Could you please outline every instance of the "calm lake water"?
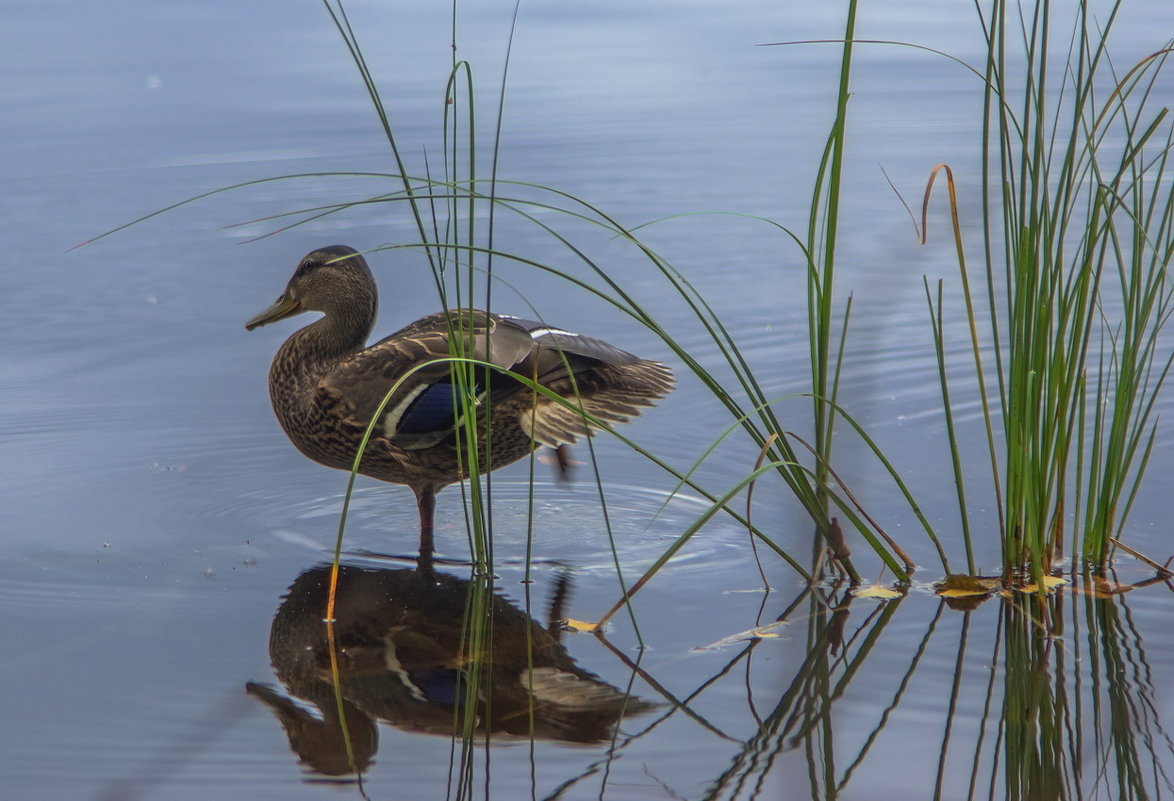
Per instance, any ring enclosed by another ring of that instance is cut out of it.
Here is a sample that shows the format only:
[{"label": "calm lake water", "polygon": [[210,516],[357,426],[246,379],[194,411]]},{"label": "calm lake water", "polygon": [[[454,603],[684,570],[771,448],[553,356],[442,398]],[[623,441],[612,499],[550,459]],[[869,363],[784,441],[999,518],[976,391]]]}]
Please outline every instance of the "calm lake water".
[{"label": "calm lake water", "polygon": [[[71,246],[187,197],[241,182],[294,173],[395,172],[367,94],[329,17],[318,2],[90,3],[49,0],[7,8],[0,59],[0,229],[5,247],[0,322],[0,590],[4,713],[0,718],[0,796],[15,799],[455,798],[451,714],[386,676],[394,696],[355,680],[353,737],[367,767],[362,785],[327,779],[340,757],[317,739],[334,703],[305,664],[321,566],[332,551],[346,478],[298,456],[272,419],[264,376],[289,324],[246,334],[242,323],[274,299],[303,253],[334,242],[365,249],[417,239],[405,206],[367,205],[258,240],[284,223],[256,219],[393,190],[389,181],[319,177],[267,183],[210,197],[73,252]],[[593,716],[553,711],[535,740],[507,732],[474,754],[473,798],[1003,798],[1004,742],[1017,735],[999,686],[1018,669],[1036,668],[1064,741],[1056,797],[1140,797],[1172,794],[1170,590],[1160,583],[1103,603],[1070,592],[1055,603],[1064,637],[1031,644],[1031,624],[994,600],[967,614],[946,607],[928,588],[942,574],[932,547],[865,447],[843,435],[837,469],[923,568],[905,600],[879,603],[828,586],[811,593],[784,563],[763,557],[772,592],[765,593],[743,529],[716,517],[635,600],[639,631],[621,614],[601,639],[570,633],[549,644],[550,663],[602,699]],[[843,10],[834,4],[651,2],[522,5],[512,48],[498,174],[555,187],[587,200],[629,226],[694,211],[732,214],[672,219],[643,233],[725,318],[773,396],[804,391],[807,369],[803,268],[791,242],[751,214],[802,230],[838,77],[835,45],[756,46],[841,36]],[[955,278],[943,211],[923,248],[886,179],[916,200],[934,163],[955,165],[967,230],[978,221],[976,165],[980,86],[958,65],[912,49],[872,45],[857,50],[840,246],[842,298],[856,298],[841,399],[890,454],[959,563],[962,555],[921,276]],[[569,489],[538,464],[532,583],[524,583],[529,475],[525,462],[494,475],[494,508],[501,637],[544,628],[550,597],[569,579],[565,614],[587,620],[609,608],[619,592],[598,493],[584,470]],[[411,554],[416,513],[408,490],[360,480],[347,537],[355,614],[432,627],[418,636],[444,655],[470,580],[459,490],[450,487],[438,500],[439,576],[420,575],[398,556]],[[441,165],[444,85],[452,58],[446,4],[363,2],[347,5],[412,173]],[[689,493],[665,503],[675,482],[614,441],[599,437],[595,450],[620,560],[631,581],[707,507]],[[500,260],[497,309],[529,312],[672,364],[661,341],[605,304],[560,281]],[[983,46],[971,3],[919,0],[862,7],[858,37],[918,42],[979,65]],[[727,424],[724,410],[687,375],[675,393],[624,431],[673,466],[688,469]],[[707,363],[718,356],[644,259],[588,227],[552,217]],[[461,8],[457,55],[473,63],[483,144],[489,146],[513,6],[498,1]],[[380,333],[437,308],[424,256],[403,248],[371,257],[383,294]],[[1168,556],[1168,486],[1174,467],[1168,395],[1148,483],[1133,512],[1129,542],[1162,561]],[[1159,48],[1174,30],[1166,0],[1129,1],[1116,38],[1123,65]],[[794,555],[810,554],[810,524],[778,485],[759,487],[755,519]],[[566,250],[532,226],[499,218],[497,247],[585,275]],[[752,468],[757,449],[732,440],[702,465],[698,480],[720,494]],[[616,687],[636,697],[616,732],[610,705]],[[963,400],[968,448],[982,453],[973,404]],[[999,565],[995,538],[982,536],[978,561],[987,573]],[[786,615],[787,623],[755,642],[733,636]],[[804,431],[811,406],[797,399],[781,406]],[[995,530],[990,504],[974,500],[977,530]],[[1122,760],[1136,762],[1139,784],[1118,783]],[[437,686],[456,669],[442,657],[428,677]],[[1147,571],[1125,561],[1122,582],[1141,582]],[[355,633],[354,653],[385,659]],[[1168,76],[1153,105],[1174,100]]]}]

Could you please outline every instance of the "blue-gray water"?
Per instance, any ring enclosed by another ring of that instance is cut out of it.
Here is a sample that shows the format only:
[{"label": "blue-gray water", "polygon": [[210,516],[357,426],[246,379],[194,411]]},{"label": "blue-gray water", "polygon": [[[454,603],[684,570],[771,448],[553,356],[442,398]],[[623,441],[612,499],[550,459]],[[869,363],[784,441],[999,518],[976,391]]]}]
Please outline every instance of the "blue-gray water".
[{"label": "blue-gray water", "polygon": [[[8,8],[0,43],[0,276],[0,592],[4,713],[0,718],[0,780],[5,798],[315,798],[339,795],[300,767],[273,715],[243,689],[248,681],[278,686],[267,648],[272,617],[287,586],[330,555],[346,478],[296,454],[272,419],[264,380],[271,356],[292,325],[245,334],[242,323],[272,300],[303,253],[339,241],[364,249],[417,238],[405,206],[363,207],[255,241],[281,223],[248,221],[395,188],[385,183],[321,178],[276,182],[214,196],[72,252],[74,244],[187,197],[239,182],[292,173],[395,171],[359,76],[325,10],[317,2],[87,3],[51,0]],[[841,36],[843,9],[825,3],[522,4],[509,67],[499,175],[567,190],[629,225],[702,211],[764,216],[801,231],[832,107],[840,51],[832,44],[757,45]],[[976,225],[979,86],[971,74],[938,56],[893,46],[861,45],[856,55],[840,247],[840,298],[856,298],[842,399],[887,450],[962,561],[921,277],[955,279],[943,207],[923,248],[884,174],[913,202],[934,163],[953,163],[961,183],[964,226]],[[567,781],[566,798],[698,798],[719,781],[805,662],[808,606],[726,674],[721,671],[743,645],[697,650],[777,616],[803,588],[785,564],[764,559],[774,591],[765,601],[744,531],[717,517],[636,600],[646,651],[633,693],[666,706],[626,722],[620,758],[606,762],[607,745],[495,745],[486,793],[495,798],[547,797]],[[930,797],[955,670],[962,615],[944,615],[901,703],[884,715],[940,602],[919,586],[884,630],[883,646],[863,652],[864,635],[845,644],[844,656],[869,655],[831,707],[838,776],[863,751],[839,797]],[[674,218],[643,232],[726,318],[773,395],[804,391],[807,368],[802,260],[784,234],[762,223],[731,215]],[[441,164],[444,85],[452,57],[446,4],[356,2],[348,6],[412,173]],[[540,620],[560,563],[574,570],[571,616],[588,619],[610,606],[618,592],[597,493],[583,472],[574,488],[562,488],[538,465],[531,613]],[[690,495],[663,505],[675,482],[617,443],[598,437],[596,448],[620,556],[634,578],[705,508]],[[493,268],[526,298],[501,290],[494,305],[525,313],[530,302],[549,320],[671,364],[671,354],[647,330],[563,283],[501,260]],[[918,42],[978,64],[983,50],[971,4],[926,1],[863,7],[857,37]],[[449,778],[450,740],[385,725],[365,788],[372,798],[442,798]],[[678,468],[688,468],[727,423],[714,401],[685,375],[677,391],[624,432]],[[457,54],[474,67],[482,144],[489,144],[513,6],[498,2],[461,9]],[[906,545],[929,583],[942,575],[932,548],[865,448],[845,434],[838,449],[843,477]],[[681,341],[717,363],[699,330],[639,255],[583,227],[574,232]],[[416,511],[407,490],[360,481],[347,547],[379,553],[410,553]],[[496,543],[503,594],[522,606],[528,474],[524,463],[494,477]],[[437,297],[422,255],[398,249],[371,258],[384,292],[380,333],[436,308]],[[1162,434],[1129,534],[1134,545],[1164,561],[1170,435]],[[1169,618],[1169,590],[1158,584],[1128,598],[1158,688],[1174,663],[1162,623]],[[794,798],[811,796],[810,753],[796,739],[737,797]],[[1116,38],[1129,61],[1162,46],[1171,29],[1162,1],[1130,3]],[[759,487],[756,520],[796,555],[808,553],[809,526],[777,485]],[[983,713],[977,689],[958,708],[945,798],[966,793]],[[498,247],[575,270],[568,253],[532,227],[500,218]],[[970,623],[966,678],[985,688],[999,614],[990,603]],[[586,634],[565,639],[580,665],[621,688],[631,676],[622,660]],[[719,493],[752,468],[757,450],[736,443],[713,454],[699,475]],[[467,557],[457,489],[439,497],[439,550],[452,560]],[[996,567],[990,502],[978,499],[984,569]],[[636,657],[635,635],[622,615],[608,634],[622,655]],[[855,600],[847,632],[867,631],[878,602]],[[965,429],[981,476],[981,430]],[[808,401],[782,405],[805,427]],[[1155,106],[1174,98],[1168,77],[1158,88]],[[1150,704],[1159,718],[1172,707],[1160,693]],[[1162,768],[1174,767],[1169,745],[1158,746]],[[668,709],[721,674],[681,710]]]}]

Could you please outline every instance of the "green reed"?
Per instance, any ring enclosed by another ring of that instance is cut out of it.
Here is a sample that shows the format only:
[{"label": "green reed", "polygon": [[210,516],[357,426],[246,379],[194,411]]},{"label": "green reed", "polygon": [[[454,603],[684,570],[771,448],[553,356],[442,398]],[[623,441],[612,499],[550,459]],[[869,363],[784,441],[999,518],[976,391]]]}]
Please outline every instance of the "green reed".
[{"label": "green reed", "polygon": [[[1151,110],[1148,104],[1168,51],[1155,52],[1121,75],[1108,57],[1107,42],[1121,2],[1099,26],[1085,3],[1077,6],[1074,25],[1058,32],[1051,5],[1040,2],[1025,15],[1010,14],[1004,0],[995,0],[980,20],[988,51],[983,69],[982,236],[985,289],[971,289],[960,228],[955,228],[974,362],[984,413],[1007,574],[1031,565],[1038,579],[1071,537],[1073,553],[1103,565],[1125,524],[1154,443],[1153,410],[1172,363],[1159,335],[1174,308],[1166,272],[1174,250],[1174,208],[1167,165],[1173,137],[1165,109]],[[845,422],[864,440],[913,510],[948,571],[948,556],[908,490],[880,449],[837,403],[852,301],[833,294],[856,4],[848,2],[833,123],[817,171],[803,236],[764,220],[798,247],[805,268],[813,423],[810,436],[787,426],[728,327],[684,275],[603,209],[557,189],[499,179],[494,162],[485,178],[476,160],[478,138],[471,66],[454,58],[445,90],[441,175],[426,160],[421,176],[408,171],[382,98],[342,5],[324,1],[360,72],[393,156],[395,171],[376,175],[396,187],[388,191],[270,217],[283,230],[364,204],[408,203],[419,240],[395,245],[424,252],[444,306],[488,305],[499,279],[493,264],[502,258],[562,277],[649,328],[728,412],[733,425],[704,452],[708,456],[724,437],[740,431],[761,454],[762,472],[724,488],[702,489],[692,477],[701,463],[671,471],[783,555],[783,550],[736,512],[731,501],[772,474],[811,516],[835,565],[855,581],[860,575],[831,521],[842,518],[897,577],[907,578],[911,563],[838,480],[832,450],[834,427]],[[589,227],[629,244],[681,302],[724,362],[721,375],[711,370],[554,221],[571,225]],[[495,247],[496,218],[507,214],[546,233],[569,254],[576,269],[557,268]],[[950,409],[941,300],[930,297],[935,335],[969,568],[975,567],[958,442]],[[467,483],[471,548],[479,565],[491,562],[491,478]],[[478,367],[469,362],[468,335],[453,331],[454,372],[461,408],[472,412]],[[492,442],[470,428],[467,473],[481,477]],[[275,180],[325,175],[267,178],[217,190],[191,200]],[[500,137],[500,102],[494,142]],[[1056,41],[1068,46],[1058,58]]]},{"label": "green reed", "polygon": [[[493,264],[500,259],[563,278],[571,288],[587,292],[638,322],[661,339],[677,366],[685,368],[728,412],[733,425],[710,444],[696,464],[683,468],[664,464],[650,453],[639,451],[678,479],[678,489],[690,488],[715,505],[677,540],[643,582],[718,511],[732,517],[806,579],[822,571],[826,556],[854,582],[860,578],[835,517],[856,533],[895,576],[907,579],[913,563],[838,479],[831,454],[835,423],[847,423],[871,450],[935,543],[945,565],[945,552],[894,468],[868,434],[836,403],[851,305],[848,297],[840,313],[833,288],[855,11],[852,1],[846,24],[835,118],[818,166],[805,238],[770,221],[762,220],[772,231],[781,232],[798,248],[807,279],[813,425],[811,434],[790,429],[775,409],[783,399],[767,395],[757,374],[724,321],[682,273],[638,237],[638,228],[623,224],[598,206],[552,187],[501,179],[494,162],[486,178],[477,163],[478,132],[471,65],[454,59],[442,100],[444,113],[441,172],[435,176],[427,157],[421,171],[409,172],[389,114],[342,3],[323,0],[353,59],[388,143],[395,169],[386,173],[339,172],[284,175],[244,182],[198,195],[112,230],[106,235],[191,202],[273,181],[339,179],[382,179],[390,189],[310,208],[287,210],[254,222],[270,222],[274,234],[360,206],[407,203],[419,239],[380,247],[373,250],[404,248],[425,254],[441,303],[448,308],[490,307],[494,288],[504,285]],[[470,360],[469,331],[451,332],[456,407],[472,424],[460,430],[469,481],[462,482],[473,562],[486,570],[492,563],[491,475],[483,469],[493,445],[480,415],[474,413],[478,370],[489,369]],[[720,369],[705,367],[707,353],[687,349],[673,332],[625,288],[625,281],[608,270],[566,232],[572,226],[595,231],[631,246],[639,260],[664,280],[665,297],[675,296],[689,313],[684,325],[709,337],[704,349],[716,352],[723,362]],[[766,477],[776,477],[809,514],[823,544],[812,568],[805,568],[738,510],[741,498]],[[739,432],[760,452],[759,466],[724,487],[704,488],[693,476],[725,437]],[[493,237],[503,215],[538,229],[564,250],[566,266],[556,266],[496,247]],[[492,152],[498,151],[502,108],[500,102]]]},{"label": "green reed", "polygon": [[[815,521],[819,532],[827,539],[838,564],[854,580],[860,578],[845,548],[829,539],[833,536],[829,499],[896,575],[906,577],[910,564],[906,557],[894,558],[883,531],[844,493],[829,492],[833,475],[830,453],[834,420],[843,413],[835,403],[850,302],[837,328],[832,286],[851,50],[850,35],[845,43],[837,116],[819,168],[806,244],[800,243],[807,264],[813,397],[815,410],[812,465],[808,467],[793,446],[809,447],[805,441],[785,428],[773,409],[777,400],[767,396],[726,325],[683,275],[624,226],[601,209],[571,195],[552,188],[491,178],[483,182],[476,175],[476,147],[471,70],[467,64],[455,61],[445,98],[461,97],[461,102],[446,103],[444,176],[385,175],[403,183],[400,191],[287,214],[298,218],[293,224],[363,203],[408,202],[421,235],[420,242],[394,246],[426,250],[441,299],[447,304],[450,262],[456,265],[456,305],[463,306],[480,296],[487,304],[496,281],[492,268],[493,259],[508,259],[557,276],[609,303],[658,335],[679,360],[724,404],[739,427],[763,453],[763,466],[724,491],[703,489],[691,478],[698,464],[683,472],[661,464],[686,485],[716,504],[678,539],[640,582],[656,572],[717,510],[733,515],[805,577],[807,570],[733,510],[733,500],[765,472],[778,475]],[[710,371],[625,289],[622,282],[545,219],[551,211],[572,223],[586,223],[630,244],[683,301],[733,374],[733,382]],[[542,229],[572,255],[589,278],[497,249],[492,244],[494,215],[508,213]],[[400,169],[404,168],[387,115],[344,12],[339,8],[331,12],[361,72]],[[468,510],[474,554],[488,553],[492,543],[480,484],[470,481]],[[468,350],[457,347],[452,354],[458,389],[466,403],[471,402],[476,381],[467,362]],[[476,477],[492,443],[471,435],[466,444],[471,475]],[[473,228],[478,205],[488,210],[489,226],[483,233]],[[456,129],[454,106],[463,110],[464,129]],[[895,477],[895,472],[870,440],[865,440]],[[479,296],[473,277],[484,276],[484,285]],[[458,94],[458,74],[465,92]],[[486,475],[486,492],[493,485]]]},{"label": "green reed", "polygon": [[807,285],[810,365],[813,397],[814,434],[817,456],[815,475],[821,489],[827,485],[842,359],[851,307],[850,298],[845,305],[835,358],[831,357],[836,317],[834,286],[840,199],[857,2],[849,0],[841,53],[840,73],[836,98],[836,114],[820,163],[812,196],[804,250],[808,257]]},{"label": "green reed", "polygon": [[[1153,408],[1172,361],[1159,336],[1173,309],[1167,269],[1174,254],[1174,197],[1166,170],[1173,136],[1166,109],[1150,110],[1148,102],[1168,51],[1151,54],[1120,75],[1108,55],[1108,39],[1122,2],[1113,3],[1106,19],[1094,20],[1088,4],[1079,3],[1067,28],[1045,1],[1023,11],[998,0],[980,17],[987,45],[982,146],[982,220],[989,340],[981,340],[964,257],[959,258],[996,486],[1006,574],[1029,567],[1037,580],[1063,552],[1065,536],[1071,534],[1073,553],[1103,567],[1114,537],[1121,535],[1154,441]],[[982,352],[992,354],[994,390],[988,392]]]}]

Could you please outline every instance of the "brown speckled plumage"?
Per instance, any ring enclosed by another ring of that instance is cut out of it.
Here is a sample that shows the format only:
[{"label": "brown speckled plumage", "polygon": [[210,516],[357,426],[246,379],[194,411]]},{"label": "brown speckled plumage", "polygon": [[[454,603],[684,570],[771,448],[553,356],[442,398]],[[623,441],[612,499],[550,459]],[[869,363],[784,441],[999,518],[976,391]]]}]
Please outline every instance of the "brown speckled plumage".
[{"label": "brown speckled plumage", "polygon": [[[329,467],[350,470],[366,428],[390,389],[403,379],[381,413],[381,421],[370,439],[359,471],[368,476],[412,487],[420,506],[422,550],[431,550],[432,507],[436,491],[464,477],[451,405],[449,362],[428,363],[450,358],[450,332],[456,330],[469,356],[531,378],[580,407],[590,416],[609,424],[624,422],[672,390],[672,372],[662,364],[637,358],[602,341],[529,322],[473,310],[442,312],[424,317],[370,346],[365,346],[377,314],[377,288],[364,258],[348,246],[332,246],[312,252],[302,260],[277,303],[248,322],[249,329],[305,311],[322,311],[326,316],[292,334],[276,353],[269,375],[271,401],[277,417],[290,440],[306,456]],[[491,470],[523,458],[539,444],[555,446],[573,442],[587,431],[583,415],[539,394],[522,383],[496,372],[481,389],[477,426],[484,452],[486,420],[491,422]]]}]

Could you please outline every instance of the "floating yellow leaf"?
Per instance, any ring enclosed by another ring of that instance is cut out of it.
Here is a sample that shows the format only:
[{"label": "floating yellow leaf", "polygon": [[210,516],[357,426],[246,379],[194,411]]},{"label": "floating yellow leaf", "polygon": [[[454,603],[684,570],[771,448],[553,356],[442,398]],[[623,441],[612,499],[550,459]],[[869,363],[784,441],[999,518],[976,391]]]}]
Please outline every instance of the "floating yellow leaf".
[{"label": "floating yellow leaf", "polygon": [[872,585],[856,589],[853,594],[857,597],[862,598],[891,599],[901,597],[901,593],[889,587],[881,585]]},{"label": "floating yellow leaf", "polygon": [[[1058,586],[1065,585],[1069,583],[1067,579],[1053,576],[1044,576],[1042,582],[1044,586],[1044,591],[1049,592]],[[1034,593],[1039,592],[1039,588],[1033,583],[1016,588],[1019,592],[1026,593]]]},{"label": "floating yellow leaf", "polygon": [[565,624],[566,628],[570,630],[589,633],[597,631],[600,626],[596,623],[585,622],[573,619],[566,619]]}]

